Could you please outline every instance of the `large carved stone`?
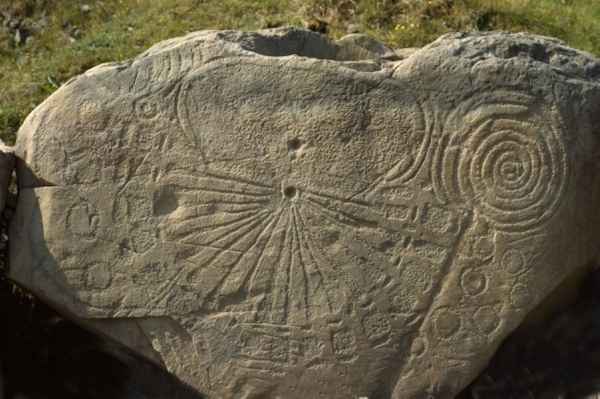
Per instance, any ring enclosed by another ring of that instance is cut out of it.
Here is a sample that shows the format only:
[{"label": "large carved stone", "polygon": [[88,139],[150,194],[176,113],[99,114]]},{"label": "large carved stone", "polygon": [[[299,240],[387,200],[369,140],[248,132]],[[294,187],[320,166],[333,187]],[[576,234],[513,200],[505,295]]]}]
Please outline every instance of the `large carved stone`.
[{"label": "large carved stone", "polygon": [[477,375],[502,341],[559,283],[597,257],[600,228],[599,132],[600,64],[592,57],[544,37],[500,33],[444,36],[425,48],[397,56],[390,50],[357,37],[333,43],[318,34],[294,29],[251,33],[204,31],[158,44],[131,62],[102,65],[69,82],[30,115],[18,135],[20,198],[11,233],[11,277],[66,311],[139,350],[213,398],[450,398]]}]

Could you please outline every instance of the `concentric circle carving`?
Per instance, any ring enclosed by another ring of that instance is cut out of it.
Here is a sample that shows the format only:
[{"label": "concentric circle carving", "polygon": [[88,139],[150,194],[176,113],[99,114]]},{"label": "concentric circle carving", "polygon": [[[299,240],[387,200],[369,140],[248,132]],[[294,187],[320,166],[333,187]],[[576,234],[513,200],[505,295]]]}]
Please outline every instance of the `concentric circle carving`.
[{"label": "concentric circle carving", "polygon": [[520,232],[530,230],[549,220],[556,212],[564,195],[568,177],[567,154],[558,129],[559,124],[548,109],[549,105],[538,105],[532,96],[509,92],[501,92],[490,98],[484,95],[477,96],[460,105],[450,116],[444,129],[444,133],[435,154],[432,172],[436,192],[445,202],[468,202],[494,221],[497,227],[505,231]]},{"label": "concentric circle carving", "polygon": [[461,287],[464,293],[469,296],[475,296],[480,294],[486,291],[488,287],[488,280],[484,273],[480,271],[472,269],[466,269],[461,276]]}]

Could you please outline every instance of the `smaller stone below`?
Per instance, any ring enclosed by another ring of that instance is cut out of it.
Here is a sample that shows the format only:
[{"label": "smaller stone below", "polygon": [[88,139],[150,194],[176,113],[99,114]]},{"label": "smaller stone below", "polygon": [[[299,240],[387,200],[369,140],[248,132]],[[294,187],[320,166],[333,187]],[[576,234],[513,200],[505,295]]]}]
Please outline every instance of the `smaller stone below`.
[{"label": "smaller stone below", "polygon": [[11,147],[6,146],[0,139],[0,214],[4,209],[8,193],[9,186],[12,174],[14,169],[15,163],[15,159],[14,154]]}]

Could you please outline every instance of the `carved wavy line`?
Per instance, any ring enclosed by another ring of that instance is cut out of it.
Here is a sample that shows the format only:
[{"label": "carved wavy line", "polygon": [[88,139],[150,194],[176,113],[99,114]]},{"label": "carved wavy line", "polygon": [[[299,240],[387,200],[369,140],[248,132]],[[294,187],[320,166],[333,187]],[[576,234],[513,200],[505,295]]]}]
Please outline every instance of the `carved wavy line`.
[{"label": "carved wavy line", "polygon": [[[290,220],[291,216],[290,212],[286,212],[288,220],[280,255],[278,271],[274,274],[275,276],[273,294],[271,318],[276,317],[278,308],[280,308],[285,319],[280,322],[286,323],[287,307],[288,305],[287,300],[288,298],[286,292],[289,286],[289,267],[291,264],[291,257],[287,265],[284,265],[285,261],[284,254],[288,248],[288,242],[291,238],[290,229]],[[284,280],[287,287],[277,283],[282,280]],[[272,319],[272,323],[276,324],[281,321]]]},{"label": "carved wavy line", "polygon": [[[251,248],[255,247],[260,241],[262,236],[266,233],[268,234],[268,238],[264,243],[259,249],[259,255],[254,265],[247,267],[248,270],[242,274],[243,278],[239,279],[236,285],[236,290],[230,290],[231,292],[239,290],[246,285],[251,275],[253,275],[258,266],[264,257],[265,251],[271,241],[274,232],[276,227],[280,220],[283,210],[280,210],[276,217],[271,215],[269,224],[267,225],[259,235],[257,240],[255,244],[250,247],[242,257],[247,255]],[[233,269],[230,274],[234,273]],[[242,267],[246,267],[243,264]]]},{"label": "carved wavy line", "polygon": [[[212,238],[212,240],[208,241],[208,244],[212,244],[215,242],[228,238],[228,235],[238,232],[242,231],[242,229],[250,225],[258,223],[260,219],[258,215],[254,218],[251,217],[247,219],[239,225],[230,225],[224,228],[220,228],[216,230],[226,229],[225,231],[215,237]],[[226,247],[222,249],[227,249]]]},{"label": "carved wavy line", "polygon": [[265,208],[259,205],[242,207],[235,209],[238,205],[242,206],[247,204],[235,204],[225,209],[218,209],[218,205],[222,204],[215,202],[211,202],[209,203],[201,203],[196,206],[189,206],[172,214],[169,218],[169,223],[176,222],[190,222],[199,218],[216,217],[219,215],[236,215],[252,213],[256,213]]},{"label": "carved wavy line", "polygon": [[[333,213],[337,215],[341,222],[353,227],[364,227],[377,228],[378,224],[377,220],[370,220],[352,215],[352,214],[341,209],[328,206],[329,205],[309,196],[306,196],[307,200],[325,210],[328,212]],[[364,209],[368,209],[368,208],[361,205]]]},{"label": "carved wavy line", "polygon": [[325,193],[321,193],[304,188],[303,187],[302,192],[310,194],[311,196],[320,197],[325,199],[334,200],[334,201],[351,205],[362,207],[368,207],[370,204],[367,202],[353,200],[352,198],[348,199],[343,199],[333,195]]},{"label": "carved wavy line", "polygon": [[320,285],[323,289],[329,310],[332,311],[333,309],[332,302],[328,292],[325,278],[322,269],[317,261],[314,248],[311,245],[311,239],[307,238],[308,234],[305,235],[304,232],[307,228],[308,223],[306,221],[299,208],[297,211],[302,229],[303,241],[305,244],[308,255],[311,259],[320,280]]},{"label": "carved wavy line", "polygon": [[[257,216],[248,220],[245,227],[232,227],[231,230],[224,234],[209,241],[208,244],[213,244],[218,241],[229,239],[233,234],[243,232],[242,228],[248,227],[249,224],[253,226],[262,222],[260,221],[265,219],[270,211],[266,210],[256,215]],[[223,249],[228,249],[232,246],[228,246]],[[265,217],[260,216],[261,214],[265,214]]]},{"label": "carved wavy line", "polygon": [[[266,232],[268,228],[271,224],[274,218],[274,214],[270,214],[270,215],[263,219],[258,228],[258,233],[254,239],[244,252],[235,262],[225,273],[217,284],[213,289],[208,292],[207,298],[212,297],[218,292],[222,290],[224,285],[233,272],[237,269],[240,264],[240,262],[256,244],[262,235]],[[250,236],[250,234],[247,234],[246,237]]]},{"label": "carved wavy line", "polygon": [[[219,179],[226,182],[239,183],[249,185],[254,187],[258,189],[263,189],[269,193],[274,193],[275,191],[272,186],[267,185],[241,178],[237,177],[225,176],[217,174],[213,172],[205,172],[205,175],[215,179]],[[254,157],[249,159],[255,159]]]},{"label": "carved wavy line", "polygon": [[292,224],[294,229],[294,233],[295,241],[297,248],[297,252],[294,252],[298,260],[298,265],[301,269],[304,281],[303,288],[304,293],[303,297],[304,303],[304,316],[306,321],[310,321],[309,312],[309,303],[308,296],[309,286],[308,277],[305,264],[302,258],[301,249],[300,237],[298,229],[298,222],[296,214],[296,208],[292,205],[291,209],[292,217]]},{"label": "carved wavy line", "polygon": [[[274,274],[277,267],[281,262],[281,258],[283,253],[283,249],[285,237],[285,233],[281,235],[280,241],[276,248],[280,249],[279,250],[272,266],[272,275]],[[257,279],[262,268],[257,268],[257,269],[251,278],[249,288],[250,292],[258,293],[262,292],[257,288],[256,278]],[[264,287],[264,293],[268,294],[273,292],[270,292],[269,288],[272,288],[274,279],[273,280],[269,279],[267,281],[270,286]],[[281,220],[281,216],[278,223],[278,225]],[[282,216],[283,214],[283,208],[282,210]],[[275,230],[277,227],[275,225]]]},{"label": "carved wavy line", "polygon": [[179,198],[180,203],[186,204],[199,205],[255,205],[265,206],[263,205],[269,202],[266,200],[257,200],[239,201],[229,200],[225,201],[213,199],[209,200],[198,200],[197,194],[191,194],[183,193]]},{"label": "carved wavy line", "polygon": [[[163,286],[159,291],[153,300],[151,300],[149,304],[150,312],[156,309],[161,300],[164,299],[171,289],[178,283],[183,273],[187,268],[183,265],[180,270],[170,279],[168,283]],[[216,252],[213,255],[207,262],[207,264],[203,265],[199,265],[202,270],[208,267],[215,261],[224,253],[243,238],[245,234],[243,233],[237,237],[233,243],[226,247],[222,248],[222,251]],[[250,232],[258,227],[262,223],[264,223],[264,219],[260,219],[262,220],[257,221],[254,225],[246,234],[250,234]],[[239,230],[235,230],[234,232],[239,232]],[[196,258],[200,253],[195,256]],[[240,257],[243,255],[239,255]]]},{"label": "carved wavy line", "polygon": [[337,218],[335,214],[331,214],[334,213],[327,209],[323,210],[324,209],[311,202],[307,201],[303,203],[308,206],[316,212],[318,216],[323,216],[338,226],[342,228],[355,227],[355,224],[348,224],[344,223]]},{"label": "carved wavy line", "polygon": [[255,279],[258,274],[259,270],[261,269],[262,261],[264,255],[264,251],[269,245],[272,241],[275,232],[281,220],[283,213],[283,207],[279,212],[277,218],[270,235],[267,241],[259,259],[252,271],[244,281],[243,285],[248,285],[248,292],[252,291],[251,290],[252,283]]},{"label": "carved wavy line", "polygon": [[[268,224],[270,220],[274,216],[270,215],[263,219],[249,231],[245,234],[241,234],[236,238],[234,242],[229,245],[229,249],[233,246],[252,235],[256,234],[256,237],[247,249],[243,250],[243,254],[238,255],[234,263],[226,270],[224,272],[219,280],[214,284],[212,288],[208,289],[202,300],[204,302],[209,298],[214,298],[215,294],[221,289],[224,283],[233,270],[236,268],[240,261],[259,238],[261,234],[263,225]],[[202,274],[208,272],[208,270],[214,266],[215,262],[222,258],[224,251],[214,253],[198,272],[199,277],[198,280],[209,283],[208,279],[203,278]],[[257,235],[256,232],[260,232]]]},{"label": "carved wavy line", "polygon": [[187,185],[176,183],[171,185],[179,189],[185,190],[190,193],[198,192],[201,193],[217,193],[222,194],[233,197],[237,196],[247,198],[268,198],[272,197],[272,193],[266,194],[262,194],[249,192],[230,190],[220,189],[213,187],[208,188],[206,187],[200,187],[191,185]]},{"label": "carved wavy line", "polygon": [[225,227],[248,218],[258,217],[263,213],[268,212],[267,208],[265,210],[259,212],[251,211],[244,215],[238,214],[234,217],[232,219],[220,222],[215,222],[211,224],[207,224],[207,221],[202,219],[214,218],[214,215],[204,215],[178,223],[177,225],[170,229],[170,237],[179,237],[214,229]]},{"label": "carved wavy line", "polygon": [[179,279],[183,273],[186,268],[184,264],[167,282],[160,287],[158,291],[150,300],[147,306],[149,310],[148,313],[150,314],[156,309],[158,305],[169,293],[173,286],[178,283]]}]

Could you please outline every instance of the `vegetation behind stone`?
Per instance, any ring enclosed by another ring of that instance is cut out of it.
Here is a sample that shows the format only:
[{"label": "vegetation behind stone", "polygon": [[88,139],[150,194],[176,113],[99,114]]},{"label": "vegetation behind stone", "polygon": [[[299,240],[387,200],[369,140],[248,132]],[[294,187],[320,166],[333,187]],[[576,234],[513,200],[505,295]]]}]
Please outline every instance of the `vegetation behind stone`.
[{"label": "vegetation behind stone", "polygon": [[16,131],[30,111],[70,78],[100,63],[131,58],[156,42],[193,31],[205,29],[235,29],[250,30],[288,25],[309,27],[337,38],[351,32],[367,33],[395,47],[412,47],[421,46],[450,31],[498,30],[523,31],[557,37],[574,47],[600,55],[600,2],[587,0],[0,0],[0,132],[0,138],[10,144],[14,142]]}]

